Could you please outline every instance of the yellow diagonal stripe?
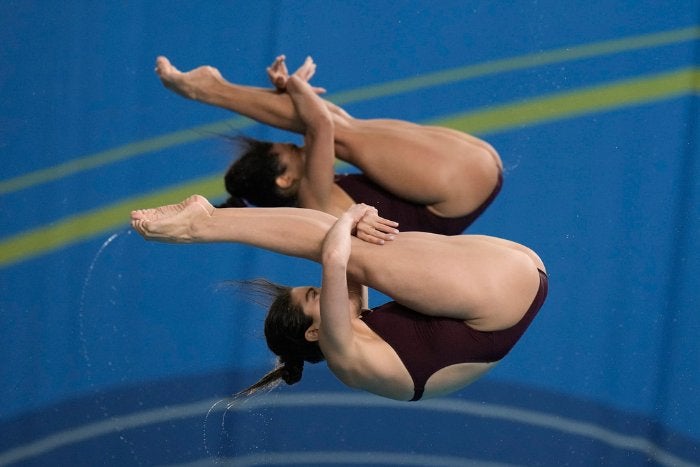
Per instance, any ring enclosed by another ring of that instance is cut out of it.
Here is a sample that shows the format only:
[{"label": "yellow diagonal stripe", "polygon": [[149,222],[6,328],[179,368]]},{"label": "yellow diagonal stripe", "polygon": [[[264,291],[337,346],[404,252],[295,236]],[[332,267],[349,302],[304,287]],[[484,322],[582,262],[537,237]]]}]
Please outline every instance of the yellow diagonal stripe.
[{"label": "yellow diagonal stripe", "polygon": [[700,27],[690,27],[681,29],[628,37],[575,46],[557,48],[546,51],[505,58],[422,75],[411,78],[367,86],[333,95],[333,101],[339,105],[397,94],[495,74],[584,59],[656,47],[700,39]]},{"label": "yellow diagonal stripe", "polygon": [[[688,68],[638,79],[621,81],[606,85],[546,96],[540,98],[453,116],[432,123],[451,127],[473,133],[504,131],[519,126],[530,125],[633,105],[637,105],[688,94],[700,92],[700,69]],[[194,193],[199,193],[208,197],[216,197],[224,193],[220,174],[141,197],[131,199],[103,209],[72,217],[51,225],[13,236],[0,242],[0,268],[39,255],[120,227],[127,223],[129,212],[135,208],[156,206],[177,202]]]},{"label": "yellow diagonal stripe", "polygon": [[220,196],[224,191],[222,178],[218,176],[196,180],[186,184],[134,198],[97,210],[70,217],[47,226],[13,236],[0,243],[0,267],[2,267],[46,253],[118,228],[122,228],[128,223],[130,212],[135,209],[153,207],[178,202],[193,194],[197,193],[209,198]]},{"label": "yellow diagonal stripe", "polygon": [[[563,47],[546,51],[501,59],[425,74],[420,76],[367,86],[357,89],[334,94],[327,98],[339,105],[409,92],[424,88],[437,86],[484,76],[564,62],[627,52],[699,39],[700,35],[700,27],[690,27],[680,29],[627,37],[569,47]],[[242,129],[255,123],[241,116],[231,119],[161,136],[123,146],[73,160],[24,175],[0,181],[0,195],[55,180],[86,170],[177,145],[196,141],[214,133],[222,133],[235,129]]]},{"label": "yellow diagonal stripe", "polygon": [[68,161],[67,162],[6,180],[0,181],[0,195],[27,188],[35,185],[52,181],[80,172],[123,160],[140,155],[195,141],[218,134],[222,134],[252,126],[255,122],[243,117],[236,117],[229,120],[204,125],[125,145],[88,156]]},{"label": "yellow diagonal stripe", "polygon": [[492,107],[480,112],[451,116],[430,123],[450,127],[466,132],[482,134],[510,129],[520,126],[534,125],[549,121],[579,116],[584,114],[597,112],[661,100],[700,91],[700,70],[693,68],[681,70],[648,77],[621,81],[614,84],[583,89],[572,92],[562,93],[522,102]]}]

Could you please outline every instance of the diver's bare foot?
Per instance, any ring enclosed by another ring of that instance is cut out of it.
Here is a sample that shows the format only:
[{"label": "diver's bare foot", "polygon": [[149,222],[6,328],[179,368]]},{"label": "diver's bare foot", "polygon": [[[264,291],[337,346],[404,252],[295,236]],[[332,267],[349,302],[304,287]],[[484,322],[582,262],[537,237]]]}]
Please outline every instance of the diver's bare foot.
[{"label": "diver's bare foot", "polygon": [[172,243],[189,243],[197,240],[195,227],[201,222],[207,219],[214,212],[214,207],[203,197],[199,195],[193,195],[181,203],[149,209],[136,210],[131,212],[131,226],[147,240],[151,240]]},{"label": "diver's bare foot", "polygon": [[165,87],[188,99],[199,100],[206,100],[206,91],[223,80],[221,74],[216,68],[209,66],[202,66],[194,69],[188,72],[180,72],[165,56],[159,56],[156,61],[156,65],[155,70],[161,81]]}]

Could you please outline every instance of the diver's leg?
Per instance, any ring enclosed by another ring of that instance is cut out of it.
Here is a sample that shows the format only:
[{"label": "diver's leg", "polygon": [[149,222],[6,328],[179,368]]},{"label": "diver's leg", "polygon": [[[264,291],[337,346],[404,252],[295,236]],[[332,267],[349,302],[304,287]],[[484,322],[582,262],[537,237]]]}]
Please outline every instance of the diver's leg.
[{"label": "diver's leg", "polygon": [[369,120],[351,119],[347,125],[336,124],[336,156],[356,166],[376,183],[397,196],[418,203],[428,205],[436,214],[448,217],[456,217],[468,214],[478,208],[494,192],[501,169],[501,161],[496,151],[487,143],[475,137],[453,129],[421,125],[398,120]]},{"label": "diver's leg", "polygon": [[[482,236],[444,236],[420,232],[405,232],[383,245],[376,245],[352,238],[352,249],[347,271],[351,279],[386,294],[402,304],[424,314],[462,319],[481,330],[503,329],[516,323],[533,300],[539,286],[539,276],[532,251],[514,243]],[[177,205],[132,212],[132,225],[145,239],[178,243],[199,242],[229,242],[246,244],[282,254],[320,262],[323,240],[336,221],[335,217],[315,210],[292,208],[215,209],[202,197],[194,196]]]},{"label": "diver's leg", "polygon": [[[200,102],[232,111],[262,123],[292,132],[303,133],[305,128],[298,115],[289,95],[276,90],[235,84],[226,80],[217,69],[209,66],[202,66],[187,72],[181,72],[164,57],[158,57],[156,64],[156,72],[161,80],[165,87],[182,96]],[[337,119],[351,118],[346,112],[336,105],[326,101],[329,109]]]}]

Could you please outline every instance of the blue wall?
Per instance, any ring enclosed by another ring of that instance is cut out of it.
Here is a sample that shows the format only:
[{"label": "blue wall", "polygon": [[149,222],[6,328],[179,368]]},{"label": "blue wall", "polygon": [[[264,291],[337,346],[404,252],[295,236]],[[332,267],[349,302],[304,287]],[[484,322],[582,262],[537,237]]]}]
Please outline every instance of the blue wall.
[{"label": "blue wall", "polygon": [[[3,162],[0,194],[0,465],[159,465],[234,460],[234,465],[463,465],[472,462],[549,465],[700,464],[700,247],[699,86],[700,6],[694,1],[438,1],[102,2],[6,1],[0,3],[0,150]],[[166,91],[152,72],[156,55],[164,54],[182,69],[211,63],[233,82],[266,86],[264,68],[280,52],[294,65],[310,53],[319,65],[314,82],[329,89],[328,97],[359,117],[390,117],[449,125],[484,137],[500,151],[506,168],[503,193],[469,232],[502,236],[531,246],[544,258],[551,276],[550,297],[535,323],[507,359],[482,380],[447,398],[402,405],[344,388],[320,365],[307,369],[301,383],[226,409],[223,397],[251,383],[273,364],[260,330],[264,313],[220,285],[223,280],[264,276],[293,284],[316,282],[318,266],[236,245],[163,245],[147,243],[127,229],[130,209],[177,201],[198,190],[216,199],[224,194],[219,176],[231,160],[225,144],[210,134],[235,130],[258,137],[298,140],[297,136],[262,127],[221,110],[186,101]]]}]

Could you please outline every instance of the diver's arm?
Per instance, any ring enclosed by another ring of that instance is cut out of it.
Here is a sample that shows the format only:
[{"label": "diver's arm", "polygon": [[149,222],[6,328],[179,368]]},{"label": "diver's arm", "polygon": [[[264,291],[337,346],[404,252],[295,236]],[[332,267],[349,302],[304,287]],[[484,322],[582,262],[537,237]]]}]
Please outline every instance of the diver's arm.
[{"label": "diver's arm", "polygon": [[335,161],[334,142],[334,127],[332,115],[322,99],[316,95],[308,82],[293,74],[287,81],[286,88],[301,119],[306,128],[304,137],[306,157],[305,162],[305,173],[300,185],[298,195],[304,206],[310,208],[329,212],[331,203],[331,193],[334,183],[334,165]]},{"label": "diver's arm", "polygon": [[354,206],[337,220],[325,236],[321,249],[322,283],[320,302],[321,317],[320,332],[320,345],[325,354],[332,359],[340,356],[347,355],[354,350],[355,340],[349,311],[350,303],[347,275],[347,267],[351,250],[351,233],[357,221],[353,218],[358,209]]}]

